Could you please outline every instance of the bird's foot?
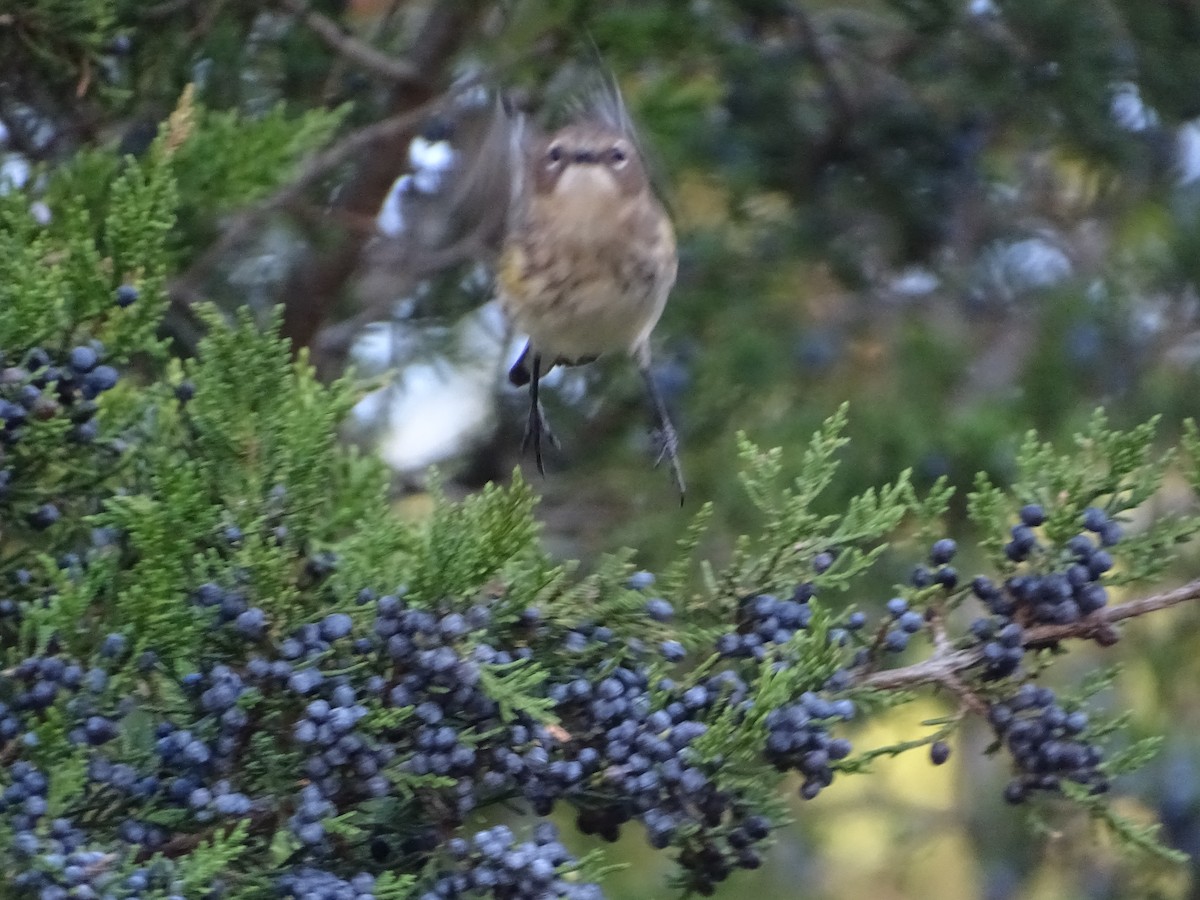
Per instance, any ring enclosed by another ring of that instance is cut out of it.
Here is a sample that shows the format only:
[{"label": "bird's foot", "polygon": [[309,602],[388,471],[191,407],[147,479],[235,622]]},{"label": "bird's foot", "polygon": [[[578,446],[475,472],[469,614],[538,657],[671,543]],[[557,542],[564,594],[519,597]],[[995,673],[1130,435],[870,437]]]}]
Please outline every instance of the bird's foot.
[{"label": "bird's foot", "polygon": [[534,451],[536,466],[539,474],[545,476],[542,449],[543,438],[556,449],[561,449],[561,445],[549,426],[540,402],[531,404],[521,448],[523,456],[532,445]]},{"label": "bird's foot", "polygon": [[664,415],[655,424],[652,431],[652,440],[658,448],[658,452],[654,465],[659,467],[665,459],[669,462],[672,480],[680,494],[681,505],[685,495],[685,485],[679,455],[679,441],[678,436],[671,422]]}]

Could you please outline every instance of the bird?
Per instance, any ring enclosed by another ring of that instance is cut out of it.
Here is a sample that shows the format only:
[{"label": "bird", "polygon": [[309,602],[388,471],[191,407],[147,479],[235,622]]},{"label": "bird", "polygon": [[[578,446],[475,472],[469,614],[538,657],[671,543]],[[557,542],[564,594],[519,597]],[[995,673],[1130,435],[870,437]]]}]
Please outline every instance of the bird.
[{"label": "bird", "polygon": [[608,83],[580,105],[568,123],[550,134],[535,133],[522,122],[511,131],[515,174],[508,226],[502,242],[497,270],[498,297],[514,327],[529,338],[508,376],[512,385],[529,387],[529,411],[521,452],[532,446],[538,471],[544,475],[543,441],[560,446],[548,424],[539,397],[539,382],[553,367],[583,365],[609,353],[627,353],[639,368],[649,400],[653,433],[660,448],[656,465],[666,459],[682,502],[685,492],[678,437],[652,373],[651,338],[676,279],[678,263],[676,238],[671,219],[654,190],[636,132],[615,83]]}]

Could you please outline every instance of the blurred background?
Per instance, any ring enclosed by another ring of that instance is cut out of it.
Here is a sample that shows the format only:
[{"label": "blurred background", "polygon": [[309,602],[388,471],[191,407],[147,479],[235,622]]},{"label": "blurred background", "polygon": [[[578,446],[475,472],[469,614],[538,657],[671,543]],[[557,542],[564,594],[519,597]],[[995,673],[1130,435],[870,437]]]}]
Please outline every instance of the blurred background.
[{"label": "blurred background", "polygon": [[[464,494],[523,465],[540,492],[546,543],[560,556],[587,560],[627,545],[647,569],[662,565],[685,526],[665,470],[654,470],[638,374],[624,358],[553,374],[543,395],[563,449],[550,452],[544,481],[519,456],[526,398],[503,378],[521,345],[494,304],[489,266],[502,230],[506,177],[488,166],[496,91],[536,118],[566,97],[599,57],[620,83],[680,233],[680,279],[656,335],[656,377],[680,428],[692,509],[711,499],[717,512],[702,552],[718,561],[756,520],[736,481],[736,433],[799,453],[814,427],[848,399],[852,439],[828,507],[911,466],[925,486],[944,475],[961,491],[948,531],[970,545],[961,500],[979,469],[1003,483],[1028,428],[1064,445],[1098,405],[1120,426],[1162,414],[1162,444],[1170,446],[1200,393],[1200,6],[1188,0],[871,0],[841,3],[770,0],[240,0],[36,1],[0,4],[0,191],[37,187],[44,172],[76,160],[79,190],[87,185],[77,154],[94,146],[141,154],[188,83],[204,106],[257,118],[338,109],[325,150],[301,163],[276,191],[206,198],[204,183],[184,185],[168,331],[179,354],[190,353],[201,330],[193,305],[202,298],[267,316],[282,303],[284,332],[329,379],[353,369],[364,390],[345,432],[394,469],[397,514],[420,517],[429,506],[429,467],[436,464],[452,494]],[[733,880],[721,897],[954,899],[1200,897],[1196,866],[1128,865],[1086,820],[1049,813],[1041,830],[1000,800],[1004,764],[982,756],[988,735],[968,727],[945,768],[932,769],[923,750],[877,765],[876,777],[847,779],[804,806],[762,870]],[[1118,651],[1125,671],[1103,702],[1132,712],[1137,733],[1171,732],[1164,754],[1122,789],[1123,812],[1165,822],[1167,842],[1194,855],[1200,848],[1200,655],[1196,613],[1184,608],[1133,623]],[[611,897],[664,897],[666,862],[631,830],[611,856],[631,866],[609,880]],[[922,733],[918,720],[947,712],[935,699],[866,725],[854,745],[865,748]],[[845,602],[879,607],[921,552],[885,558],[875,584]],[[1106,661],[1080,651],[1056,675],[1066,684]],[[1146,517],[1191,501],[1183,483],[1165,488]],[[48,219],[51,205],[35,199],[29,214]]]}]

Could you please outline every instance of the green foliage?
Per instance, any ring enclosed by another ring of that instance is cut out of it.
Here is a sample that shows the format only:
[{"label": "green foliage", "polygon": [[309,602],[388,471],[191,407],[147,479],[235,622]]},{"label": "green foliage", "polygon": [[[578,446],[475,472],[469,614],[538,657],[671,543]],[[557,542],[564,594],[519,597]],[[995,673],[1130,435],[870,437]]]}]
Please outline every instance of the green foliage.
[{"label": "green foliage", "polygon": [[1073,785],[1066,787],[1064,791],[1069,798],[1090,811],[1096,820],[1106,826],[1117,839],[1117,845],[1123,852],[1136,854],[1139,860],[1152,859],[1174,865],[1186,864],[1189,860],[1187,854],[1166,845],[1162,839],[1162,826],[1158,823],[1140,823],[1116,810],[1111,805],[1097,801],[1095,797],[1088,797],[1084,791]]},{"label": "green foliage", "polygon": [[[163,198],[155,211],[129,207],[127,181],[142,177],[143,167],[133,167],[106,148],[85,149],[55,171],[43,195],[51,210],[83,202],[91,217],[107,214],[106,232],[113,237],[100,246],[113,260],[113,271],[139,285],[148,276],[122,263],[123,258],[145,261],[156,259],[129,242],[139,231],[161,227],[166,212],[170,228],[164,236],[173,269],[195,253],[197,242],[208,239],[219,216],[257,201],[296,175],[302,163],[331,137],[346,116],[346,109],[310,110],[292,115],[282,102],[259,115],[213,110],[193,101],[190,85],[176,130],[186,129],[186,141],[181,134],[156,140],[150,153],[164,156],[158,179],[169,168],[172,196]],[[150,283],[157,290],[164,288],[162,281]],[[149,321],[159,322],[159,314],[149,314]],[[50,226],[52,232],[60,228],[56,218]],[[164,153],[164,141],[173,145]]]},{"label": "green foliage", "polygon": [[0,32],[0,58],[19,60],[35,67],[27,75],[35,74],[65,89],[85,90],[92,77],[92,67],[98,67],[116,32],[119,9],[125,4],[120,0],[32,0],[32,2],[7,2],[0,5],[0,12],[5,18],[5,27]]},{"label": "green foliage", "polygon": [[235,865],[239,857],[246,853],[249,846],[247,841],[250,825],[249,820],[242,820],[226,831],[214,833],[211,838],[186,857],[186,861],[179,867],[179,876],[185,892],[204,892],[223,873]]},{"label": "green foliage", "polygon": [[[51,198],[52,228],[42,229],[29,212],[30,197],[22,192],[11,192],[0,201],[0,306],[6,313],[0,320],[0,344],[7,347],[64,346],[90,338],[102,339],[113,359],[123,363],[134,352],[162,352],[151,339],[162,315],[167,264],[166,237],[174,221],[176,197],[164,136],[157,145],[147,166],[128,168],[111,183],[110,206],[99,216],[83,207],[72,197]],[[139,303],[125,310],[112,302],[117,286],[129,282],[140,289]]]},{"label": "green foliage", "polygon": [[1182,445],[1186,455],[1185,459],[1186,465],[1184,473],[1194,491],[1200,492],[1200,428],[1194,419],[1188,418],[1184,423],[1184,431],[1182,437]]},{"label": "green foliage", "polygon": [[[0,591],[20,616],[0,619],[0,702],[19,707],[26,658],[64,658],[108,676],[101,688],[25,710],[28,738],[3,737],[1,785],[10,786],[14,759],[49,772],[48,814],[85,821],[121,876],[144,859],[117,835],[123,820],[141,815],[173,836],[159,860],[185,896],[204,893],[219,876],[234,898],[273,897],[276,873],[308,858],[287,825],[311,776],[298,732],[310,697],[277,679],[248,686],[235,707],[253,726],[228,777],[256,798],[254,812],[220,825],[193,817],[182,805],[128,802],[91,776],[97,753],[176,777],[158,755],[156,727],[168,722],[215,742],[220,726],[194,685],[223,668],[239,676],[334,613],[348,613],[364,652],[323,640],[294,667],[360,690],[372,675],[406,689],[408,656],[389,657],[373,620],[377,593],[396,597],[410,616],[484,613],[442,644],[497,710],[494,720],[451,711],[461,746],[471,753],[542,750],[557,763],[604,744],[607,731],[563,692],[638,669],[646,676],[645,707],[662,712],[700,686],[714,694],[693,712],[705,730],[679,756],[731,800],[712,823],[689,818],[669,839],[679,858],[725,846],[749,808],[782,820],[784,775],[764,757],[771,713],[811,695],[852,701],[860,718],[905,705],[939,677],[978,710],[1010,696],[1019,682],[1050,679],[1070,640],[1030,648],[1021,670],[992,678],[977,664],[931,675],[921,665],[966,659],[979,645],[956,615],[974,603],[966,586],[908,584],[896,590],[924,617],[905,657],[884,654],[891,618],[851,634],[850,607],[876,615],[878,582],[898,558],[925,558],[929,541],[954,524],[953,479],[907,469],[880,486],[858,481],[939,434],[987,445],[1001,429],[919,417],[920,398],[948,393],[972,353],[942,336],[911,337],[903,404],[863,418],[897,420],[890,447],[862,439],[843,404],[807,437],[812,410],[781,418],[788,449],[767,449],[739,434],[740,484],[754,510],[729,559],[705,542],[731,521],[722,496],[670,532],[671,562],[653,589],[631,586],[634,551],[613,552],[584,567],[552,559],[541,544],[533,489],[519,478],[454,502],[439,492],[425,521],[405,522],[389,508],[387,472],[336,439],[356,394],[349,379],[325,385],[276,333],[280,319],[199,309],[208,332],[192,359],[170,362],[161,337],[168,283],[216,219],[275,191],[346,119],[345,107],[296,113],[286,100],[253,117],[192,105],[191,93],[139,159],[91,149],[44,173],[44,185],[0,194],[0,346],[4,370],[24,365],[34,347],[62,355],[94,338],[124,378],[96,399],[97,440],[78,440],[72,415],[56,407],[0,449],[0,470],[17,474],[0,488]],[[674,145],[668,158],[682,169],[696,162],[683,140],[741,70],[721,153],[729,155],[732,219],[706,237],[721,248],[696,263],[708,291],[784,299],[696,313],[697,334],[721,335],[700,365],[701,415],[728,429],[724,413],[745,408],[735,390],[763,390],[763,409],[777,409],[778,355],[791,337],[768,326],[795,301],[777,242],[814,240],[847,192],[895,212],[915,233],[887,243],[885,255],[920,257],[947,174],[934,163],[960,109],[938,109],[939,67],[917,49],[902,70],[917,86],[910,96],[864,98],[839,127],[857,134],[828,167],[824,196],[813,198],[792,161],[801,138],[822,131],[841,65],[814,73],[813,53],[792,54],[765,69],[756,45],[720,56],[721,43],[778,26],[774,4],[722,5],[711,22],[621,4],[599,12],[598,43],[622,43],[627,59],[699,32],[704,72],[692,79],[684,62],[630,85],[634,103]],[[1119,544],[1106,588],[1161,578],[1200,526],[1192,512],[1140,522],[1177,465],[1199,491],[1200,430],[1188,423],[1183,460],[1156,448],[1158,420],[1121,430],[1097,412],[1068,451],[1058,435],[1029,435],[1008,461],[977,477],[966,508],[994,574],[1045,573],[1062,564],[1086,508],[1096,506],[1134,532]],[[383,767],[390,792],[382,800],[348,791],[325,821],[341,871],[377,870],[376,897],[417,897],[448,858],[444,839],[473,827],[454,805],[463,780],[413,766],[421,710],[382,691],[364,698],[363,735],[396,751]],[[1052,102],[1025,117],[1012,90],[994,112],[1034,129],[1047,123],[1103,157],[1112,149],[1095,126],[1113,76],[1110,19],[1069,31],[1060,5],[1014,4],[1014,25],[1035,48],[1016,77],[1034,80],[1045,56],[1065,53],[1061,82],[1036,88]],[[40,66],[71,59],[52,81],[75,77],[132,14],[132,4],[41,2],[17,12]],[[756,632],[747,605],[765,595],[786,601],[800,586],[812,618],[786,640],[759,640],[759,656],[712,654],[717,638]],[[1115,815],[1107,799],[1064,782],[1060,794],[1109,827],[1122,846],[1172,859],[1155,830]],[[832,761],[838,778],[865,776],[876,758],[927,746],[957,728],[966,711],[921,723],[931,732]],[[890,13],[941,51],[960,19],[949,3],[902,2]],[[558,801],[585,811],[622,809],[618,763],[590,774],[578,791]],[[1049,512],[1038,551],[1018,564],[1003,553],[1020,506],[1037,501]],[[201,602],[209,588],[263,613],[262,635],[240,638],[225,611]],[[1121,776],[1147,763],[1161,742],[1147,737],[1107,756],[1105,772]],[[764,188],[782,192],[786,228],[746,225]],[[238,59],[242,24],[216,9],[208,37]],[[98,750],[77,733],[89,715],[119,721],[119,733]],[[1130,716],[1119,712],[1090,726],[1085,737],[1119,745]],[[875,24],[841,31],[840,53],[869,49]],[[611,867],[598,851],[577,862],[568,880],[598,878]],[[1089,676],[1062,708],[1074,711],[1116,675]],[[489,814],[520,799],[510,782],[483,800]],[[584,4],[546,12],[560,28],[588,15]],[[35,527],[30,514],[51,501],[62,514],[57,524]],[[903,150],[889,163],[867,149],[882,136]],[[400,851],[380,863],[373,842],[383,834]],[[679,641],[686,660],[654,655],[664,641]],[[782,117],[770,133],[750,128],[755,116]],[[119,285],[138,288],[132,306],[114,303]],[[675,616],[647,614],[650,599],[667,600]],[[854,725],[829,717],[828,727],[858,740]],[[451,689],[436,680],[423,695],[444,700]],[[49,223],[31,216],[31,202],[47,203]],[[127,637],[125,650],[105,649],[111,633]],[[48,13],[61,13],[62,36],[51,35]],[[815,200],[801,223],[792,200]],[[8,855],[15,837],[6,824],[0,844]],[[991,39],[969,34],[959,51]],[[961,85],[939,102],[956,106]]]},{"label": "green foliage", "polygon": [[[341,608],[362,621],[353,598],[361,588],[406,586],[403,599],[417,609],[464,610],[488,601],[493,624],[461,636],[464,653],[498,642],[529,649],[528,655],[480,667],[478,685],[497,705],[501,726],[542,727],[568,742],[596,740],[573,724],[554,691],[580,677],[602,678],[643,658],[646,644],[676,638],[705,660],[687,671],[653,663],[650,679],[679,678],[685,687],[721,683],[687,757],[741,805],[781,817],[781,776],[762,756],[771,713],[810,693],[850,698],[869,715],[912,700],[913,692],[871,688],[866,675],[883,663],[877,638],[834,638],[846,614],[829,596],[855,590],[907,520],[924,542],[948,509],[952,491],[943,481],[919,499],[908,474],[849,500],[841,513],[817,511],[845,445],[846,410],[833,415],[810,441],[798,475],[785,486],[782,456],[742,440],[745,487],[761,511],[761,532],[690,598],[685,587],[712,510],[703,507],[679,542],[678,557],[660,592],[688,616],[673,622],[647,619],[645,591],[630,586],[631,553],[611,554],[583,579],[548,559],[539,545],[532,490],[519,479],[455,503],[439,496],[426,523],[404,525],[389,513],[382,469],[338,444],[336,428],[354,400],[348,381],[321,387],[303,358],[293,361],[288,346],[243,314],[230,321],[209,312],[209,332],[194,361],[159,365],[158,379],[141,390],[123,389],[103,397],[104,423],[122,428],[121,465],[56,492],[80,498],[66,523],[12,547],[12,563],[27,566],[43,602],[27,606],[18,642],[6,637],[7,662],[54,648],[74,658],[100,660],[104,636],[118,629],[130,639],[130,663],[116,667],[105,698],[113,700],[131,691],[145,698],[147,709],[126,718],[121,734],[126,759],[151,760],[152,722],[159,715],[186,715],[190,702],[180,677],[218,665],[245,666],[244,653],[197,598],[206,582],[239,594],[264,613],[270,641],[282,640],[304,622]],[[1102,500],[1116,513],[1148,499],[1167,465],[1149,454],[1152,425],[1117,433],[1098,417],[1069,457],[1030,437],[1021,457],[1022,479],[1008,492],[982,481],[970,504],[979,524],[1004,534],[1014,505],[1027,498],[1054,498],[1047,534],[1068,535],[1084,506]],[[231,829],[193,831],[176,877],[197,888],[221,873],[248,899],[270,889],[263,871],[303,852],[281,829],[258,837],[244,818]],[[744,663],[707,655],[712,640],[740,617],[743,601],[799,584],[818,592],[806,602],[812,618],[787,641]],[[294,727],[300,711],[295,702],[255,688],[239,704],[259,725],[243,784],[279,800],[295,788],[296,748],[269,739]],[[71,816],[89,790],[84,752],[73,744],[66,714],[55,706],[38,722],[33,760],[53,771],[52,808]],[[456,779],[398,766],[387,774],[396,794],[384,805],[409,833],[434,820]],[[933,733],[858,754],[835,765],[840,778],[867,774],[873,759],[928,745],[957,727],[958,716],[932,722]],[[372,701],[366,733],[404,748],[417,724],[412,707],[390,708]],[[326,820],[330,835],[354,845],[381,826],[380,807],[359,803]],[[88,552],[82,568],[59,567],[58,554],[78,541],[86,525],[120,536]],[[1113,775],[1142,765],[1158,745],[1148,738],[1109,759]],[[710,831],[691,824],[677,834],[680,852],[691,853],[733,827],[723,822]],[[564,636],[602,623],[612,636],[582,651],[566,649]],[[406,896],[424,877],[416,869],[383,886],[394,896]],[[482,753],[498,732],[465,728],[463,744]],[[130,176],[131,196],[170,196],[142,175]],[[1116,835],[1152,850],[1152,835],[1116,823]],[[154,820],[170,829],[186,829],[183,812],[163,811]],[[938,588],[910,592],[915,604],[939,605]],[[988,696],[992,689],[968,671],[963,684]],[[366,673],[369,662],[346,659],[338,671]],[[653,688],[650,703],[668,704],[672,688]],[[1166,554],[1162,541],[1138,544],[1138,553]],[[153,230],[138,237],[153,253],[163,252]],[[195,388],[183,401],[173,391],[184,377]],[[155,655],[149,669],[131,663],[149,650]],[[42,468],[38,477],[52,484],[60,469]],[[867,667],[855,676],[853,660],[866,653]],[[1100,802],[1090,797],[1084,805],[1103,819]],[[1119,722],[1094,728],[1097,736],[1112,734]],[[1070,461],[1083,456],[1088,472],[1075,472]],[[1189,519],[1168,534],[1191,534]],[[607,796],[598,782],[590,804]],[[581,874],[601,864],[585,860]]]},{"label": "green foliage", "polygon": [[1028,435],[1019,455],[1018,473],[1012,491],[1031,502],[1039,502],[1054,510],[1046,525],[1047,534],[1054,540],[1061,542],[1077,532],[1081,513],[1086,506],[1095,505],[1114,515],[1139,506],[1147,501],[1161,482],[1163,473],[1172,460],[1170,452],[1156,459],[1153,440],[1158,418],[1125,432],[1110,429],[1103,410],[1097,409],[1086,430],[1075,438],[1076,451],[1066,455],[1032,433]]},{"label": "green foliage", "polygon": [[[1084,510],[1095,506],[1114,518],[1144,506],[1157,491],[1176,461],[1174,452],[1158,453],[1155,448],[1157,418],[1127,431],[1111,429],[1102,410],[1095,411],[1086,431],[1076,437],[1074,451],[1066,454],[1029,432],[1019,455],[1018,475],[1011,489],[1015,504],[982,473],[977,477],[975,490],[969,495],[969,514],[984,535],[982,542],[999,568],[1013,568],[1002,553],[1006,527],[1013,522],[1014,507],[1024,503],[1041,503],[1049,514],[1044,533],[1059,548],[1079,532]],[[1107,582],[1114,585],[1141,582],[1158,576],[1168,568],[1182,546],[1200,530],[1200,520],[1194,514],[1162,516],[1122,544],[1123,570]]]},{"label": "green foliage", "polygon": [[895,757],[909,751],[928,747],[934,743],[946,739],[955,733],[961,720],[960,716],[924,721],[923,726],[939,726],[936,730],[925,735],[908,740],[869,749],[840,764],[839,771],[850,773],[862,773],[871,771],[871,763],[876,759],[884,757]]},{"label": "green foliage", "polygon": [[815,509],[818,498],[830,486],[838,467],[837,452],[849,441],[843,434],[849,410],[844,406],[815,433],[801,460],[800,471],[789,487],[781,487],[782,449],[761,451],[743,435],[739,436],[743,486],[765,521],[758,544],[741,543],[730,565],[716,582],[727,597],[782,590],[802,579],[818,554],[834,550],[837,554],[832,566],[817,575],[817,585],[839,589],[870,566],[885,547],[880,539],[896,527],[906,514],[915,509],[916,499],[906,470],[894,482],[879,489],[870,488],[848,502],[845,515],[820,515]]},{"label": "green foliage", "polygon": [[505,576],[507,566],[518,567],[536,551],[535,541],[537,530],[531,515],[536,496],[517,476],[511,489],[500,489],[493,484],[459,504],[439,499],[422,539],[422,543],[407,583],[410,594],[420,601],[433,604],[443,597],[469,594],[494,576]]},{"label": "green foliage", "polygon": [[722,785],[745,794],[761,804],[768,805],[778,790],[779,775],[763,764],[762,749],[767,734],[766,719],[772,711],[794,700],[806,691],[820,690],[840,664],[840,653],[827,639],[830,615],[820,610],[814,618],[814,625],[806,632],[800,632],[776,654],[767,655],[759,665],[753,681],[755,693],[748,711],[729,704],[709,725],[709,729],[694,745],[701,759],[721,759],[719,775]]},{"label": "green foliage", "polygon": [[1107,770],[1115,774],[1127,774],[1142,768],[1152,759],[1160,753],[1164,740],[1159,736],[1153,736],[1138,741],[1112,755],[1106,764]]},{"label": "green foliage", "polygon": [[542,724],[554,724],[558,720],[552,711],[554,703],[543,695],[547,673],[543,667],[534,662],[526,660],[515,660],[510,663],[485,667],[481,672],[481,679],[488,692],[498,703],[502,720],[513,721],[526,717]]},{"label": "green foliage", "polygon": [[208,215],[251,204],[268,192],[274,184],[288,183],[301,161],[315,149],[325,144],[345,118],[348,109],[308,110],[301,115],[290,114],[281,102],[260,116],[248,117],[233,111],[214,111],[202,107],[197,110],[194,136],[180,148],[175,161],[180,196]]}]

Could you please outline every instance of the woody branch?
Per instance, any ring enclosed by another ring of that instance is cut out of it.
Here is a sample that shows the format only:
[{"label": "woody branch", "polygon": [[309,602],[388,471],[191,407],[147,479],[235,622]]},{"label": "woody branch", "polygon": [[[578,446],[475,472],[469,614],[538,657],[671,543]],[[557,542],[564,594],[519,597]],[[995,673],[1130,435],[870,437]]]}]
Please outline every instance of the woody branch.
[{"label": "woody branch", "polygon": [[[1042,625],[1025,629],[1023,644],[1027,647],[1044,647],[1070,638],[1091,639],[1107,646],[1117,640],[1116,623],[1187,602],[1200,599],[1200,578],[1173,590],[1150,595],[1130,602],[1104,608],[1078,621],[1066,624]],[[958,674],[980,663],[983,651],[979,648],[955,650],[942,647],[926,660],[904,667],[872,673],[861,681],[862,685],[883,690],[903,689],[931,683],[947,684],[955,680]]]}]

